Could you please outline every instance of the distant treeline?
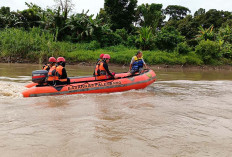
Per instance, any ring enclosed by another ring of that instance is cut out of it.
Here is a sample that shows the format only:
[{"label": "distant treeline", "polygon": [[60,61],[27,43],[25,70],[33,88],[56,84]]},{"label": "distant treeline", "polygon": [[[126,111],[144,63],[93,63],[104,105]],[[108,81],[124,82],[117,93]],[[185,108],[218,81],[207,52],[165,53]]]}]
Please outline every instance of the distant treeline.
[{"label": "distant treeline", "polygon": [[[55,8],[51,9],[50,8],[44,9],[32,3],[26,3],[28,9],[20,11],[11,11],[9,7],[2,7],[0,10],[0,49],[1,57],[18,57],[31,60],[40,59],[42,62],[46,57],[60,55],[66,55],[73,61],[93,61],[96,57],[90,55],[96,55],[100,51],[108,52],[115,56],[115,63],[126,63],[125,58],[129,59],[137,49],[145,50],[148,56],[147,61],[151,64],[232,64],[232,13],[227,11],[221,11],[213,9],[206,12],[202,7],[192,15],[190,15],[191,11],[187,8],[183,6],[171,5],[164,9],[162,4],[147,4],[137,5],[137,0],[105,0],[104,6],[96,16],[88,14],[88,11],[71,15],[72,5],[71,0],[58,1]],[[89,55],[89,59],[83,58],[82,53]]]}]

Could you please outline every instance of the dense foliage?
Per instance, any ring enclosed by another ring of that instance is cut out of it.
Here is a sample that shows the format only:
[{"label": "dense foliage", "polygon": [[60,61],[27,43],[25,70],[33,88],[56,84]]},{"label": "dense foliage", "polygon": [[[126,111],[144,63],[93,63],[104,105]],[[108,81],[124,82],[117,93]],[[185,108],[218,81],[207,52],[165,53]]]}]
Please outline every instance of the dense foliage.
[{"label": "dense foliage", "polygon": [[192,15],[190,15],[191,11],[187,8],[182,6],[171,5],[164,9],[162,4],[145,4],[137,5],[137,0],[105,0],[104,6],[97,16],[91,15],[84,11],[81,13],[71,14],[72,6],[71,0],[62,0],[65,2],[58,1],[56,8],[52,9],[48,8],[44,9],[32,3],[26,3],[28,9],[20,11],[11,11],[9,7],[2,7],[0,10],[0,57],[18,57],[34,61],[39,59],[41,61],[50,56],[65,55],[71,62],[80,61],[94,61],[100,52],[108,52],[114,57],[113,62],[127,64],[137,48],[145,51],[145,57],[148,63],[153,64],[218,64],[232,64],[232,13],[227,11],[221,11],[213,9],[206,11],[202,7]]}]

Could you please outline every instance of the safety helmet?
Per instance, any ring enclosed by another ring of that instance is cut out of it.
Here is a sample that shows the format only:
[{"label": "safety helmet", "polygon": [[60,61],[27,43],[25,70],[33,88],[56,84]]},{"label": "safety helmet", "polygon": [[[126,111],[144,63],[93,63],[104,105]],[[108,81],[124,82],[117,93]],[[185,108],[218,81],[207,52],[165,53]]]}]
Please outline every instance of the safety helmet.
[{"label": "safety helmet", "polygon": [[104,56],[104,54],[102,54],[101,53],[100,58],[103,58]]},{"label": "safety helmet", "polygon": [[106,54],[102,57],[105,59],[110,59],[111,58],[109,54]]},{"label": "safety helmet", "polygon": [[57,60],[57,62],[65,62],[65,58],[63,57],[58,57]]},{"label": "safety helmet", "polygon": [[50,57],[49,60],[49,62],[54,63],[58,61],[54,58],[54,57]]}]

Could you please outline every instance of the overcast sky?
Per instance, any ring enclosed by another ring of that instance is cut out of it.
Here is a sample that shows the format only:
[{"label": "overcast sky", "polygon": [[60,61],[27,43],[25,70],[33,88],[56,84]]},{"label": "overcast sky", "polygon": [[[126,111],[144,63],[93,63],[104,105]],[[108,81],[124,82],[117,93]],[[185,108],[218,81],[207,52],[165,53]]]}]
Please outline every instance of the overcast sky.
[{"label": "overcast sky", "polygon": [[[143,3],[161,3],[163,4],[163,8],[167,7],[169,5],[181,5],[189,8],[192,12],[193,15],[195,13],[194,12],[200,8],[205,8],[206,10],[213,9],[228,11],[232,11],[232,0],[138,0],[138,5],[142,4]],[[26,9],[25,2],[31,2],[36,4],[42,7],[42,8],[46,8],[47,6],[51,7],[55,5],[53,0],[0,0],[0,7],[3,6],[8,6],[14,11]],[[100,8],[103,8],[104,4],[104,0],[73,0],[74,5],[75,3],[75,8],[72,12],[78,13],[82,11],[83,9],[85,10],[89,10],[89,13],[93,14],[97,14],[99,12]]]}]

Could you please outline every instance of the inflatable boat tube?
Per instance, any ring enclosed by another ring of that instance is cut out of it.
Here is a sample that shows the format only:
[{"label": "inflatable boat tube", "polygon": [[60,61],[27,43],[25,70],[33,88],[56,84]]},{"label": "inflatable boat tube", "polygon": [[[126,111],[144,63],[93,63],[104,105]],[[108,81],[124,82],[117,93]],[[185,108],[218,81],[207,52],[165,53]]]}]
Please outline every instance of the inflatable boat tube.
[{"label": "inflatable boat tube", "polygon": [[[98,93],[106,93],[119,92],[126,91],[134,89],[141,89],[145,88],[151,84],[156,81],[156,75],[154,71],[152,70],[148,70],[143,73],[138,75],[132,76],[128,76],[128,73],[123,73],[116,76],[119,78],[107,80],[97,80],[96,81],[94,77],[84,77],[83,76],[84,80],[80,81],[80,78],[76,80],[75,81],[79,80],[77,81],[79,82],[75,82],[73,81],[72,83],[67,85],[51,86],[39,86],[33,87],[28,89],[22,93],[24,97],[34,97],[45,96],[64,95],[77,94]],[[118,77],[118,76],[122,76],[123,77]]]}]

